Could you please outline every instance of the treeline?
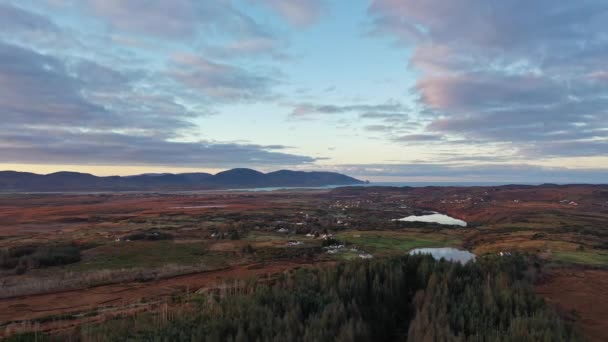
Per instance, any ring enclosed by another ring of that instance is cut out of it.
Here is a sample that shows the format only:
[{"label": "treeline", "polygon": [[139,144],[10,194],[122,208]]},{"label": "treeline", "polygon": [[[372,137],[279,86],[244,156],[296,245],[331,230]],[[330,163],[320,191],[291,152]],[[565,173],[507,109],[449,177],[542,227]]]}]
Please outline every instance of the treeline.
[{"label": "treeline", "polygon": [[122,318],[93,328],[84,328],[71,339],[149,341],[432,341],[569,341],[577,339],[571,328],[567,325],[535,295],[524,275],[528,264],[523,256],[479,258],[477,262],[464,265],[434,260],[428,256],[404,256],[397,258],[340,264],[332,268],[301,269],[284,275],[272,284],[253,283],[240,287],[237,294],[222,296],[218,293],[205,295],[195,307],[160,324],[149,317]]}]

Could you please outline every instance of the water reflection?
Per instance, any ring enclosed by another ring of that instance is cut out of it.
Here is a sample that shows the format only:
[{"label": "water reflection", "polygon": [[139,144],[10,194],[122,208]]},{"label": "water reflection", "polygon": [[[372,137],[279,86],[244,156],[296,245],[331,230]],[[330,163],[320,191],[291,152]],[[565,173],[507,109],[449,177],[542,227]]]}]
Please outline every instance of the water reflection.
[{"label": "water reflection", "polygon": [[456,248],[445,247],[443,248],[419,248],[411,250],[408,254],[431,254],[435,260],[439,260],[443,258],[449,261],[454,261],[462,263],[460,264],[465,264],[470,261],[474,261],[476,257],[473,253],[469,252],[470,251],[456,249]]}]

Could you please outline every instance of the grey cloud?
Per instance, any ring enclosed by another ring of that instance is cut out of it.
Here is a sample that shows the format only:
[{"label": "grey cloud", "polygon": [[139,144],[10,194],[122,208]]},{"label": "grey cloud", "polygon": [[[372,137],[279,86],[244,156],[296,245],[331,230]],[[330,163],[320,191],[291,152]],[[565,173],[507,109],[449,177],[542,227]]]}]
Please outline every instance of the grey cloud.
[{"label": "grey cloud", "polygon": [[231,2],[226,0],[212,1],[180,0],[167,1],[159,0],[133,0],[129,1],[115,0],[87,0],[86,2],[91,11],[98,16],[105,19],[113,28],[125,32],[132,32],[164,37],[176,38],[181,39],[195,36],[202,30],[219,33],[224,31],[239,37],[248,37],[266,35],[265,30],[249,17],[232,7]]},{"label": "grey cloud", "polygon": [[328,104],[302,103],[294,105],[289,117],[292,119],[317,119],[329,116],[343,115],[340,120],[340,124],[339,128],[350,128],[353,123],[371,122],[361,128],[368,132],[378,132],[383,133],[389,139],[394,139],[394,136],[415,129],[416,123],[410,120],[408,114],[409,108],[401,103],[393,100],[383,103],[371,104],[367,103],[359,104],[346,104],[342,105]]},{"label": "grey cloud", "polygon": [[264,4],[275,11],[282,16],[293,25],[298,26],[307,26],[313,24],[318,20],[325,9],[325,4],[323,0],[292,1],[276,0],[252,0],[252,2]]},{"label": "grey cloud", "polygon": [[522,147],[522,152],[527,155],[548,157],[563,156],[604,156],[608,155],[608,135],[604,130],[600,140],[595,139],[585,140],[566,140],[546,142],[540,142]]},{"label": "grey cloud", "polygon": [[[141,80],[148,76],[136,71],[119,71],[91,61],[76,59],[68,61],[9,44],[0,43],[0,108],[4,127],[0,134],[0,159],[5,163],[82,163],[108,165],[176,165],[222,167],[241,165],[289,165],[311,163],[315,158],[282,152],[289,147],[278,145],[267,146],[243,143],[230,143],[210,141],[179,142],[180,132],[194,127],[189,119],[201,113],[193,113],[182,105],[170,94],[154,89],[142,88]],[[224,70],[222,66],[214,65],[210,67]]]},{"label": "grey cloud", "polygon": [[174,66],[169,68],[168,75],[176,81],[199,93],[200,94],[219,101],[250,100],[258,100],[270,97],[270,90],[278,81],[267,75],[262,75],[231,65],[214,62],[198,56],[188,55],[179,55],[175,57]]},{"label": "grey cloud", "polygon": [[295,105],[290,115],[292,117],[302,117],[319,114],[330,114],[357,113],[366,112],[369,117],[373,116],[373,113],[378,112],[399,112],[406,109],[401,103],[395,102],[388,102],[381,104],[366,104],[344,105],[323,104],[303,103]]},{"label": "grey cloud", "polygon": [[415,44],[410,66],[422,72],[412,92],[417,95],[424,114],[432,121],[427,128],[429,134],[441,133],[454,138],[469,139],[489,143],[493,142],[508,143],[519,150],[519,156],[595,156],[605,154],[605,130],[608,126],[608,103],[607,90],[601,76],[605,70],[604,62],[608,56],[608,3],[598,0],[563,2],[544,0],[529,2],[472,0],[463,2],[374,0],[369,9],[374,34],[390,35],[403,45]]},{"label": "grey cloud", "polygon": [[[532,57],[542,57],[552,46],[571,47],[574,53],[584,47],[579,42],[589,43],[600,39],[607,39],[603,35],[607,16],[606,3],[601,0],[592,0],[573,2],[558,2],[551,0],[542,0],[530,2],[470,0],[462,2],[448,2],[437,0],[431,0],[423,2],[412,0],[397,1],[389,0],[375,0],[371,5],[369,11],[372,16],[374,30],[378,33],[390,34],[404,44],[414,42],[434,42],[464,49],[473,49],[469,54],[474,54],[485,48],[484,54],[493,53],[515,53],[520,54],[524,51]],[[559,51],[563,54],[569,52]]]},{"label": "grey cloud", "polygon": [[338,165],[335,170],[342,172],[364,179],[370,177],[391,177],[406,178],[411,177],[438,178],[456,181],[515,183],[519,182],[526,183],[534,182],[541,183],[551,182],[564,183],[608,183],[608,169],[597,168],[575,169],[560,167],[546,167],[529,164],[508,164],[510,163],[469,165],[459,164],[414,163],[412,164],[374,164],[352,165]]},{"label": "grey cloud", "polygon": [[392,139],[393,141],[398,142],[438,142],[443,140],[443,137],[441,135],[431,134],[406,134],[408,135],[404,135],[398,136]]},{"label": "grey cloud", "polygon": [[236,40],[236,41],[218,45],[208,44],[202,44],[201,49],[205,51],[206,55],[212,56],[213,58],[225,60],[228,59],[246,59],[255,56],[259,57],[268,56],[276,60],[287,60],[292,59],[290,55],[284,51],[288,48],[288,44],[282,39],[275,37],[253,37]]},{"label": "grey cloud", "polygon": [[510,76],[499,73],[481,73],[471,72],[463,75],[438,77],[427,77],[417,81],[416,88],[424,103],[436,109],[448,109],[452,111],[467,111],[485,108],[489,109],[522,106],[535,106],[554,103],[563,100],[571,91],[563,85],[544,77],[530,76]]},{"label": "grey cloud", "polygon": [[27,8],[17,6],[18,2],[6,2],[0,4],[0,40],[25,47],[36,45],[42,47],[46,50],[63,50],[82,47],[82,44],[76,38],[74,33],[59,26],[49,17],[43,14],[35,12]]},{"label": "grey cloud", "polygon": [[28,130],[18,133],[0,132],[0,157],[4,162],[25,163],[82,163],[104,165],[170,165],[212,167],[226,167],[242,165],[289,165],[310,163],[316,160],[315,158],[273,151],[286,148],[282,146],[266,146],[250,144],[225,143],[209,141],[187,142],[171,142],[153,137],[111,133],[86,133],[61,130],[47,131]]},{"label": "grey cloud", "polygon": [[[105,26],[108,30],[99,39],[109,39],[114,46],[120,46],[132,50],[136,49],[148,50],[157,49],[159,44],[168,45],[186,42],[197,51],[204,51],[206,55],[224,59],[234,59],[252,57],[269,56],[275,59],[283,59],[288,58],[286,41],[279,32],[274,30],[266,23],[260,23],[229,0],[208,1],[188,0],[175,0],[171,1],[157,0],[63,0],[52,2],[51,10],[58,11],[67,8],[78,10],[90,20],[98,20],[98,24]],[[88,44],[87,37],[83,40],[83,44]]]},{"label": "grey cloud", "polygon": [[71,72],[75,74],[78,79],[86,85],[101,90],[117,90],[127,86],[135,80],[142,77],[144,73],[138,72],[124,72],[112,69],[93,61],[87,60],[79,60],[69,67]]},{"label": "grey cloud", "polygon": [[[279,50],[287,46],[277,35],[225,0],[214,1],[180,0],[173,1],[63,0],[37,4],[25,3],[25,8],[0,1],[0,108],[3,124],[0,134],[0,157],[4,162],[27,163],[83,163],[113,165],[181,165],[219,167],[242,165],[294,165],[315,162],[316,158],[288,153],[289,147],[281,145],[259,145],[243,142],[193,141],[191,137],[199,133],[194,119],[214,113],[214,105],[229,101],[269,99],[272,95],[271,88],[281,81],[279,72],[253,68],[250,63],[220,63],[200,58],[177,58],[163,69],[145,55],[168,42],[190,42],[194,49],[222,59],[229,55],[267,55],[284,58]],[[82,20],[100,20],[92,25],[106,25],[107,29],[100,32],[72,32],[69,25],[59,27],[42,13],[61,11],[67,5],[72,14],[82,15]]]},{"label": "grey cloud", "polygon": [[387,122],[404,122],[408,120],[408,115],[406,114],[398,113],[376,112],[365,112],[358,116],[362,119],[376,119],[381,120]]},{"label": "grey cloud", "polygon": [[388,132],[392,131],[393,127],[382,125],[368,125],[363,128],[366,130],[372,132]]},{"label": "grey cloud", "polygon": [[105,110],[86,101],[81,94],[81,82],[68,74],[64,64],[58,59],[12,45],[0,43],[0,92],[0,107],[3,112],[3,120],[5,124],[20,123],[40,124],[65,123],[73,121],[86,122],[93,124],[103,118],[105,114]]},{"label": "grey cloud", "polygon": [[8,3],[0,3],[0,31],[5,32],[25,31],[52,32],[58,32],[59,29],[52,21],[45,17],[35,13],[30,12],[21,8],[12,5]]},{"label": "grey cloud", "polygon": [[57,58],[12,45],[0,43],[0,108],[3,114],[3,124],[7,127],[25,126],[86,128],[90,130],[131,129],[170,133],[178,129],[192,126],[186,119],[192,115],[188,110],[177,104],[170,96],[151,93],[144,95],[131,88],[130,83],[136,81],[137,77],[119,72],[93,62],[78,60],[71,65]]},{"label": "grey cloud", "polygon": [[442,153],[437,153],[437,161],[441,161],[443,163],[490,163],[505,162],[509,162],[513,163],[513,157],[511,156],[486,155],[480,154],[460,154],[452,152],[446,152]]}]

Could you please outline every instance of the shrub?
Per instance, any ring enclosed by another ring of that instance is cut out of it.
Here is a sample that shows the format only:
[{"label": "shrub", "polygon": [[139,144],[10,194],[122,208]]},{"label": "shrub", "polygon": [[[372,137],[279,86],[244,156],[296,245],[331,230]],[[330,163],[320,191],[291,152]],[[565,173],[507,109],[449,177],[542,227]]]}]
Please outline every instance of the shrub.
[{"label": "shrub", "polygon": [[80,248],[73,245],[51,245],[47,246],[21,246],[13,247],[0,251],[0,267],[7,269],[15,269],[16,274],[21,274],[25,273],[27,269],[36,268],[48,267],[68,264],[77,262],[81,260]]},{"label": "shrub", "polygon": [[237,230],[232,230],[231,232],[230,230],[229,236],[231,240],[239,240],[240,238],[240,236]]},{"label": "shrub", "polygon": [[251,254],[255,252],[254,248],[249,244],[248,244],[242,248],[241,251],[242,253]]},{"label": "shrub", "polygon": [[20,259],[17,266],[15,268],[15,272],[17,275],[21,275],[25,273],[26,272],[28,267],[26,259]]},{"label": "shrub", "polygon": [[75,246],[43,246],[38,249],[29,257],[34,267],[46,267],[70,264],[80,261],[81,259],[80,249]]},{"label": "shrub", "polygon": [[337,245],[341,245],[342,243],[338,240],[332,237],[324,240],[323,239],[322,246],[325,247]]},{"label": "shrub", "polygon": [[547,236],[543,233],[535,233],[532,237],[533,240],[542,239],[543,239]]},{"label": "shrub", "polygon": [[17,246],[9,249],[9,256],[15,258],[20,258],[20,257],[33,254],[37,249],[39,247],[33,246]]},{"label": "shrub", "polygon": [[134,241],[140,240],[151,241],[172,240],[174,236],[168,233],[157,231],[147,231],[145,232],[140,232],[134,233],[125,237],[124,239]]}]

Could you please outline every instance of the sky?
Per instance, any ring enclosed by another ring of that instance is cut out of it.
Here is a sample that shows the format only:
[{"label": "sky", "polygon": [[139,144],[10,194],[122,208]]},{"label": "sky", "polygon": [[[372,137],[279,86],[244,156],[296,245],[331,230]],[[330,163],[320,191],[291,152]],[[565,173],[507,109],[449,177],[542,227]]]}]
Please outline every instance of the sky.
[{"label": "sky", "polygon": [[67,170],[104,175],[125,175],[152,172],[215,172],[234,167],[247,167],[265,171],[282,169],[335,171],[374,181],[428,181],[608,183],[608,2],[604,0],[557,1],[487,0],[208,0],[0,0],[0,169],[45,173]]}]

